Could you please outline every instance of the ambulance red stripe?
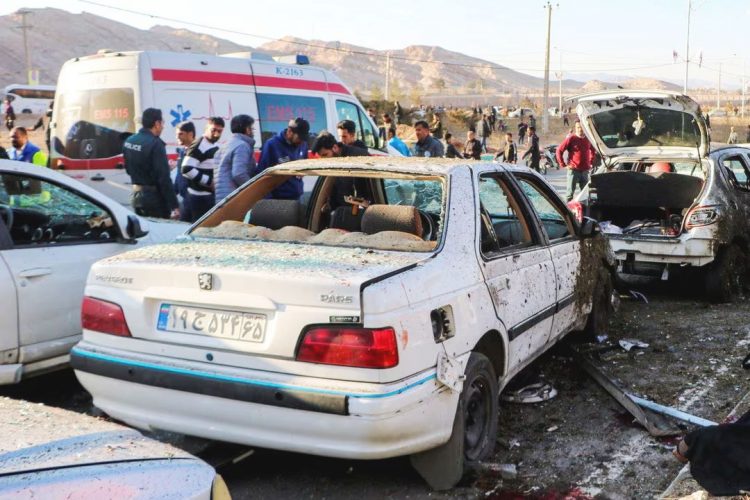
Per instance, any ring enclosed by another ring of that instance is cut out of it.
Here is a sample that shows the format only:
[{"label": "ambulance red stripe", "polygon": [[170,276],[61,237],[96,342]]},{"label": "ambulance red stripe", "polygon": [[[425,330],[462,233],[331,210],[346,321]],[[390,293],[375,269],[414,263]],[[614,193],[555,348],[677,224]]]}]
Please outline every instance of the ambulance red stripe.
[{"label": "ambulance red stripe", "polygon": [[343,85],[336,83],[330,83],[322,81],[302,80],[270,76],[219,72],[168,69],[152,69],[152,77],[154,81],[188,82],[197,83],[212,83],[236,85],[252,85],[267,87],[341,93],[341,94],[351,94]]}]

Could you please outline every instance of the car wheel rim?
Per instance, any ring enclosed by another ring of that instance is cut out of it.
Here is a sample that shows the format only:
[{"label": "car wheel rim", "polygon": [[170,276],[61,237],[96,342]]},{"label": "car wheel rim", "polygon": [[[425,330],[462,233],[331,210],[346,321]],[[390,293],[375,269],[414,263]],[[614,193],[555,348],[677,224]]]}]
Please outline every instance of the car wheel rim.
[{"label": "car wheel rim", "polygon": [[476,377],[467,389],[465,411],[465,456],[470,460],[475,460],[480,456],[486,440],[486,434],[489,427],[489,421],[492,403],[490,400],[490,386],[487,380],[483,377]]}]

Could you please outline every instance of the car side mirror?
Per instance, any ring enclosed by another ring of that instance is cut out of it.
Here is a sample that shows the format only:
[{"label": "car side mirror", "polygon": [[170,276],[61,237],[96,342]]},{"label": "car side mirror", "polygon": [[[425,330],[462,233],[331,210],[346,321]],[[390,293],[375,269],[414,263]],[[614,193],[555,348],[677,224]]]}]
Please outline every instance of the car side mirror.
[{"label": "car side mirror", "polygon": [[137,239],[145,236],[148,234],[148,230],[144,230],[141,225],[140,219],[135,215],[128,215],[126,232],[129,239]]},{"label": "car side mirror", "polygon": [[593,219],[585,216],[580,230],[580,237],[584,239],[587,238],[591,238],[601,233],[601,230],[597,221]]}]

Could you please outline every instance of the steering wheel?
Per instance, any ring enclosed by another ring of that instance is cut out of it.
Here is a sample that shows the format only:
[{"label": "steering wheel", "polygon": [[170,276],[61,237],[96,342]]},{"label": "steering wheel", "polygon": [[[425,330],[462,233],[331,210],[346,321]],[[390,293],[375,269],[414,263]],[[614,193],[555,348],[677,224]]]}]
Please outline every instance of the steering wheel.
[{"label": "steering wheel", "polygon": [[14,219],[14,215],[13,210],[10,206],[6,205],[0,205],[0,216],[4,221],[9,232],[13,225]]},{"label": "steering wheel", "polygon": [[422,224],[422,239],[426,241],[430,241],[436,236],[435,231],[435,224],[431,216],[422,210],[418,210]]}]

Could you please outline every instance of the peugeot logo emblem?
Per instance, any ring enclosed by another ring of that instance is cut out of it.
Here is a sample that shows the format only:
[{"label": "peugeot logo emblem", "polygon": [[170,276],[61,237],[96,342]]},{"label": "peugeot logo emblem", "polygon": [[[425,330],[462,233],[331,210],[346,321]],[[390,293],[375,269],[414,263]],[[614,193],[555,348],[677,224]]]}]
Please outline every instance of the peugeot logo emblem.
[{"label": "peugeot logo emblem", "polygon": [[198,278],[199,286],[201,290],[213,290],[213,275],[210,273],[199,273]]}]

